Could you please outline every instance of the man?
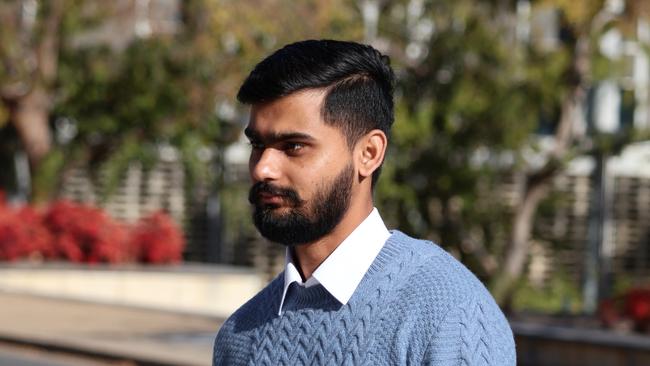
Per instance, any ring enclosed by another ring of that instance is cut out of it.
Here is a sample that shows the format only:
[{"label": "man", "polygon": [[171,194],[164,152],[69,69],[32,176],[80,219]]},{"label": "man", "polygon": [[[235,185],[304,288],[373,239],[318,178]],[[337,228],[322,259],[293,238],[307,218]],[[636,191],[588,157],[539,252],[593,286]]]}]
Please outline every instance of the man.
[{"label": "man", "polygon": [[323,40],[299,42],[285,46],[258,64],[245,81],[238,94],[239,101],[251,105],[250,120],[245,132],[252,145],[249,167],[253,184],[249,194],[255,225],[264,237],[287,246],[286,270],[232,315],[221,328],[215,341],[213,365],[515,365],[513,337],[507,321],[483,285],[461,264],[433,243],[414,239],[396,230],[389,233],[373,204],[373,188],[385,155],[393,118],[393,75],[388,58],[369,46],[348,42]]}]

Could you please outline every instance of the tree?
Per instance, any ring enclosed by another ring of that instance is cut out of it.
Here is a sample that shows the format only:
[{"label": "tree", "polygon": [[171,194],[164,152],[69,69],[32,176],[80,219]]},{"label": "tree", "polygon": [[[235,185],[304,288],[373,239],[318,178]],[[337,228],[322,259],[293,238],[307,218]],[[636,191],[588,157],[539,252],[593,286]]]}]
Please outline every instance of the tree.
[{"label": "tree", "polygon": [[0,70],[0,98],[2,102],[0,109],[8,120],[15,128],[27,153],[31,165],[34,169],[51,149],[52,139],[48,123],[48,118],[53,104],[52,91],[57,75],[59,47],[61,42],[60,31],[67,4],[66,0],[53,0],[42,4],[36,1],[23,1],[15,0],[4,2],[0,7],[0,20],[2,24],[2,31],[0,45],[0,61],[3,66]]},{"label": "tree", "polygon": [[[124,11],[137,12],[136,1],[121,5],[110,2],[91,2],[16,0],[0,6],[0,14],[7,25],[0,53],[7,72],[0,75],[0,85],[8,121],[15,127],[30,160],[36,183],[34,198],[38,200],[47,198],[57,183],[59,174],[70,164],[89,163],[91,167],[107,171],[109,186],[113,186],[131,162],[138,160],[149,166],[155,161],[156,149],[162,145],[171,145],[179,149],[190,179],[210,170],[204,157],[238,138],[243,113],[233,102],[237,87],[253,64],[279,45],[303,38],[327,37],[346,38],[355,32],[348,2],[342,1],[327,2],[307,1],[297,4],[284,0],[265,1],[217,2],[198,0],[178,2],[179,21],[175,31],[163,33],[147,32],[131,35],[128,27],[116,27],[106,40],[106,23],[128,16]],[[63,143],[56,143],[52,138],[54,124],[73,134],[63,138]],[[277,14],[272,20],[266,14]],[[111,37],[128,41],[116,42]]]},{"label": "tree", "polygon": [[[580,125],[587,92],[594,81],[617,72],[617,67],[608,68],[607,75],[599,74],[591,67],[594,62],[603,62],[596,44],[602,32],[613,26],[624,26],[626,17],[638,18],[641,14],[636,7],[624,13],[617,13],[600,2],[537,1],[532,3],[532,11],[546,11],[559,20],[559,28],[551,47],[520,31],[527,21],[516,10],[514,1],[414,1],[388,3],[378,40],[402,67],[399,89],[401,96],[394,133],[396,151],[386,170],[396,183],[390,184],[391,179],[384,179],[379,192],[383,203],[399,226],[448,245],[488,283],[497,301],[506,304],[526,264],[536,211],[550,184],[571,157],[589,151],[593,146],[575,127]],[[513,207],[498,193],[503,191],[503,177],[519,177],[522,188]],[[551,148],[542,152],[534,137],[546,130],[550,132]],[[528,160],[531,150],[546,158],[544,164],[535,164]]]}]

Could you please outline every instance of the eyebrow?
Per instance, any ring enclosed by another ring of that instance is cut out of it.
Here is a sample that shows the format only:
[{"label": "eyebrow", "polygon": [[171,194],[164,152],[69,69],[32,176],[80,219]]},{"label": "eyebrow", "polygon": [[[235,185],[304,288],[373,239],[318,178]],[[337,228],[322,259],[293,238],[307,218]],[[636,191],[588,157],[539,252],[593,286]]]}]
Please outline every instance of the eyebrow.
[{"label": "eyebrow", "polygon": [[271,133],[266,136],[263,136],[256,131],[246,126],[244,133],[250,140],[263,141],[270,144],[282,141],[291,140],[299,140],[312,141],[316,139],[310,135],[305,133],[297,132],[275,132]]}]

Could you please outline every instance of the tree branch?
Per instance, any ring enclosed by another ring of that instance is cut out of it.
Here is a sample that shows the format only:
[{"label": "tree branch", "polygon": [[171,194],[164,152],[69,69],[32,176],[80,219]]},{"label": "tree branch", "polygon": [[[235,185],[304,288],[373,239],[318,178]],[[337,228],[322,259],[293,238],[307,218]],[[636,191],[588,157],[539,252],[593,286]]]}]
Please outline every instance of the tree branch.
[{"label": "tree branch", "polygon": [[59,46],[60,40],[60,27],[63,15],[65,4],[65,0],[49,0],[49,11],[44,21],[43,34],[39,43],[36,47],[37,58],[38,62],[41,81],[47,85],[51,84],[55,81],[57,74]]}]

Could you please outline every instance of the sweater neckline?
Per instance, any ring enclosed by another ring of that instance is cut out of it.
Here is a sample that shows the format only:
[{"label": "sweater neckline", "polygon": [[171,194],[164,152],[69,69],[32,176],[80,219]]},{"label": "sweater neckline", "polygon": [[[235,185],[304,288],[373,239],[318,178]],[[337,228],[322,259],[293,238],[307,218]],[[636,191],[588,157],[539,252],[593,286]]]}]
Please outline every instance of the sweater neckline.
[{"label": "sweater neckline", "polygon": [[[354,293],[363,292],[362,287],[367,286],[367,282],[378,275],[385,272],[385,268],[397,258],[405,252],[406,246],[404,239],[409,238],[404,234],[397,230],[391,230],[391,235],[386,242],[372,263]],[[290,286],[291,295],[286,297],[284,306],[288,310],[292,308],[316,307],[340,305],[342,304],[337,300],[320,284],[308,287],[301,286],[294,281]]]},{"label": "sweater neckline", "polygon": [[287,297],[286,297],[283,311],[298,308],[298,309],[306,307],[318,307],[325,304],[332,303],[338,303],[336,299],[320,284],[308,287],[302,286],[295,282],[294,282],[289,285]]},{"label": "sweater neckline", "polygon": [[366,276],[372,276],[383,271],[388,264],[404,253],[406,248],[405,241],[408,237],[398,230],[391,230],[391,235],[367,271]]}]

